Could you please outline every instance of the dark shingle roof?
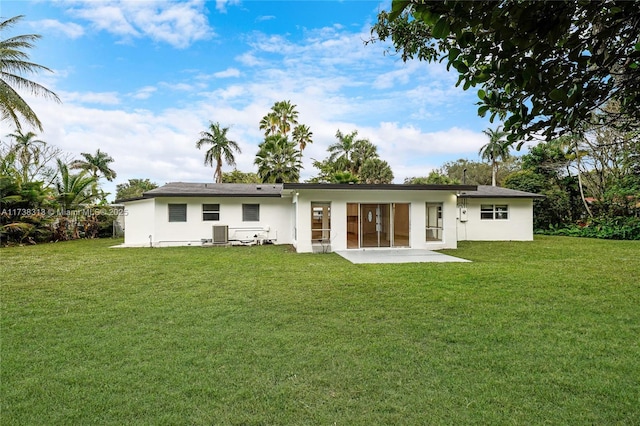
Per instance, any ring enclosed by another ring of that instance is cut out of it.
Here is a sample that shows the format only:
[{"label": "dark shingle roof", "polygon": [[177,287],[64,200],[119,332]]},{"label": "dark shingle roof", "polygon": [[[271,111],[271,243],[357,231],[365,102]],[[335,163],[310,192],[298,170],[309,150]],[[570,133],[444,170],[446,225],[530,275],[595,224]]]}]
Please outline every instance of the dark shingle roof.
[{"label": "dark shingle roof", "polygon": [[461,198],[543,198],[545,196],[528,192],[499,187],[484,185],[478,185],[477,191],[469,192],[463,192],[458,196]]},{"label": "dark shingle roof", "polygon": [[223,183],[219,184],[213,183],[198,183],[170,182],[161,187],[148,191],[143,194],[143,198],[166,197],[192,197],[196,196],[229,197],[280,197],[282,190],[282,184],[231,184]]},{"label": "dark shingle roof", "polygon": [[278,198],[282,196],[283,189],[293,190],[298,189],[360,190],[437,190],[460,191],[459,197],[464,198],[544,198],[541,195],[498,187],[481,185],[477,186],[473,185],[417,185],[395,184],[331,184],[321,183],[317,184],[303,183],[268,184],[231,184],[172,182],[161,187],[145,192],[142,197],[136,199],[144,199],[162,197],[270,197]]}]

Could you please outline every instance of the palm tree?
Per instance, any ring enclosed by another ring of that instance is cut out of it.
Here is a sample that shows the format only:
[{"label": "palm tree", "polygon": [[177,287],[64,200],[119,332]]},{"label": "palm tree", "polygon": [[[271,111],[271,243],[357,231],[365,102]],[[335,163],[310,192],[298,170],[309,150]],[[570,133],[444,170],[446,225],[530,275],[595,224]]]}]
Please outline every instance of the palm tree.
[{"label": "palm tree", "polygon": [[11,149],[21,166],[21,175],[23,182],[29,182],[29,167],[31,164],[38,165],[41,150],[46,144],[45,142],[36,138],[36,134],[32,132],[28,132],[25,134],[19,129],[14,133],[6,135],[16,140]]},{"label": "palm tree", "polygon": [[222,169],[223,157],[226,164],[232,166],[236,165],[235,159],[233,151],[242,152],[237,142],[228,139],[227,134],[229,127],[222,128],[218,122],[214,123],[210,122],[208,130],[200,133],[201,138],[196,142],[196,146],[199,150],[203,145],[212,145],[207,151],[206,150],[204,164],[213,166],[215,160],[216,167],[213,176],[216,183],[222,183]]},{"label": "palm tree", "polygon": [[[43,86],[24,77],[24,73],[35,73],[39,71],[52,71],[48,68],[28,61],[30,56],[24,50],[34,47],[33,43],[42,36],[35,34],[27,34],[0,40],[0,111],[2,120],[12,121],[17,129],[21,130],[20,117],[28,123],[42,131],[42,124],[27,102],[18,94],[17,89],[26,89],[35,95],[46,97],[61,102],[57,95]],[[0,22],[0,33],[2,33],[17,23],[24,16],[20,15]]]},{"label": "palm tree", "polygon": [[491,163],[492,171],[492,186],[496,186],[496,178],[499,161],[503,161],[510,157],[509,148],[510,150],[510,142],[504,139],[508,133],[501,130],[501,125],[496,130],[488,129],[483,131],[489,138],[489,142],[482,147],[479,151],[479,154],[483,160],[487,160]]},{"label": "palm tree", "polygon": [[336,169],[340,169],[351,172],[352,174],[356,174],[355,166],[352,161],[352,157],[356,142],[355,138],[357,135],[357,130],[355,130],[351,133],[345,136],[339,129],[335,135],[338,140],[339,141],[327,147],[330,154],[329,161],[336,164]]},{"label": "palm tree", "polygon": [[88,153],[81,153],[85,160],[75,160],[70,165],[70,169],[79,169],[89,171],[97,182],[99,178],[99,174],[101,175],[109,181],[113,181],[117,176],[116,172],[109,167],[109,164],[115,161],[111,156],[104,152],[101,152],[99,148],[94,156]]},{"label": "palm tree", "polygon": [[277,114],[272,111],[262,118],[259,125],[260,129],[265,131],[265,137],[277,134],[279,125],[279,118]]},{"label": "palm tree", "polygon": [[293,131],[292,136],[293,141],[297,143],[301,152],[306,148],[307,144],[313,143],[312,138],[313,134],[308,126],[302,124],[295,127]]},{"label": "palm tree", "polygon": [[298,118],[298,113],[296,109],[296,105],[292,105],[290,101],[278,101],[280,102],[275,102],[268,114],[262,118],[259,125],[261,130],[265,130],[265,137],[273,135],[281,135],[286,137],[291,130],[292,126],[298,125],[297,116]]},{"label": "palm tree", "polygon": [[290,141],[285,137],[281,135],[268,136],[260,146],[254,162],[258,167],[258,173],[263,183],[285,183],[298,182],[302,165],[300,151],[296,148],[296,144]]},{"label": "palm tree", "polygon": [[273,112],[278,116],[279,122],[279,129],[281,134],[286,137],[288,133],[291,129],[292,125],[297,125],[298,123],[297,119],[298,115],[298,111],[295,109],[297,105],[292,105],[290,100],[284,101],[276,102],[272,108]]},{"label": "palm tree", "polygon": [[59,159],[57,160],[59,173],[55,185],[57,196],[57,200],[65,211],[91,201],[95,196],[93,189],[97,181],[97,178],[88,174],[88,171],[84,170],[77,174],[70,174],[68,166]]},{"label": "palm tree", "polygon": [[356,184],[359,183],[359,177],[347,171],[343,171],[339,172],[335,172],[331,177],[331,183],[345,184],[352,183]]}]

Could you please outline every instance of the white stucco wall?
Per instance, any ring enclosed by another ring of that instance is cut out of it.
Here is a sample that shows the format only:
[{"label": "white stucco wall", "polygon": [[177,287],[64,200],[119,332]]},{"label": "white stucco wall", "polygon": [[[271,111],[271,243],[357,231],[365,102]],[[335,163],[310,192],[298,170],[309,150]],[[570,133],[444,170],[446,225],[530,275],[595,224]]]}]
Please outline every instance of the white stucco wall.
[{"label": "white stucco wall", "polygon": [[[127,213],[125,235],[125,245],[149,244],[149,235],[152,235],[154,246],[199,245],[202,239],[211,239],[213,225],[227,225],[229,229],[229,240],[252,240],[256,234],[260,240],[270,240],[276,244],[292,244],[292,215],[290,211],[292,207],[291,198],[245,197],[159,197],[154,199],[126,202]],[[187,204],[187,222],[168,222],[168,204]],[[259,222],[242,222],[242,204],[260,204]],[[202,204],[220,204],[220,221],[204,221],[202,217]]]},{"label": "white stucco wall", "polygon": [[[472,241],[528,241],[533,240],[533,204],[532,199],[520,198],[515,198],[511,199],[505,198],[486,199],[470,198],[466,199],[467,217],[467,222],[458,220],[458,240],[463,241],[467,240]],[[507,220],[481,220],[481,204],[507,205],[509,214]]]},{"label": "white stucco wall", "polygon": [[[228,225],[230,240],[252,240],[256,234],[259,239],[272,241],[276,244],[293,244],[299,252],[314,252],[314,246],[311,239],[311,202],[331,202],[331,251],[347,250],[347,203],[405,203],[409,204],[410,237],[409,248],[440,249],[457,247],[458,240],[518,240],[525,241],[533,239],[533,213],[532,200],[523,198],[466,199],[467,222],[459,221],[458,201],[455,194],[447,191],[412,191],[394,190],[380,191],[351,189],[345,190],[301,189],[285,195],[281,198],[253,197],[164,197],[125,202],[125,246],[147,246],[151,235],[154,246],[185,245],[200,245],[202,239],[211,239],[213,225]],[[426,241],[426,202],[443,204],[443,241]],[[480,204],[509,205],[509,216],[508,220],[480,220]],[[168,222],[168,204],[187,204],[187,222]],[[242,204],[260,204],[260,220],[256,222],[242,222]],[[220,204],[220,221],[202,221],[202,204]]]},{"label": "white stucco wall", "polygon": [[145,199],[143,200],[132,201],[124,203],[124,209],[123,216],[125,237],[124,235],[124,244],[132,246],[139,245],[149,245],[149,235],[154,235],[154,224],[153,220],[154,210],[154,199]]},{"label": "white stucco wall", "polygon": [[[409,191],[395,190],[379,191],[350,189],[346,190],[305,189],[297,191],[297,240],[295,244],[298,252],[313,252],[313,245],[311,239],[311,202],[331,202],[331,251],[347,250],[347,203],[409,203],[410,237],[410,248],[434,249],[457,248],[456,231],[456,194],[444,191]],[[426,242],[426,202],[443,203],[443,242]]]}]

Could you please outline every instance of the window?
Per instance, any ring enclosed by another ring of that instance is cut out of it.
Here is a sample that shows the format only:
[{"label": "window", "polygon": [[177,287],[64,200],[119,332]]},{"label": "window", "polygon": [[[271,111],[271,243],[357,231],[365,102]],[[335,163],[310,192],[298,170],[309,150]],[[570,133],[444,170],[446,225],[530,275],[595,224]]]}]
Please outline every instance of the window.
[{"label": "window", "polygon": [[255,222],[259,221],[260,205],[258,204],[243,204],[242,207],[243,221],[248,222]]},{"label": "window", "polygon": [[203,213],[202,220],[205,221],[220,221],[220,204],[202,204],[202,215]]},{"label": "window", "polygon": [[481,204],[481,220],[508,220],[508,205],[495,205]]},{"label": "window", "polygon": [[426,241],[442,241],[443,237],[443,222],[442,213],[443,203],[426,203]]},{"label": "window", "polygon": [[168,204],[168,214],[169,222],[187,222],[187,204]]},{"label": "window", "polygon": [[311,227],[312,241],[317,242],[330,241],[331,225],[331,207],[329,202],[311,202]]}]

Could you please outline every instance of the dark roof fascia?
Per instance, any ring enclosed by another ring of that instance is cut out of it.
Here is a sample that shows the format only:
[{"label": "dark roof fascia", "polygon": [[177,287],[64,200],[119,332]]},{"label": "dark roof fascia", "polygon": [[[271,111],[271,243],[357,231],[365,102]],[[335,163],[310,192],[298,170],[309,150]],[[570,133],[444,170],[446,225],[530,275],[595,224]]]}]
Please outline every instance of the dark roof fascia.
[{"label": "dark roof fascia", "polygon": [[545,198],[545,196],[540,194],[522,195],[490,195],[468,194],[461,194],[457,197],[462,198],[474,198],[479,199],[483,198],[487,199],[491,198],[492,199],[502,199],[525,198]]},{"label": "dark roof fascia", "polygon": [[290,190],[307,189],[336,190],[388,190],[423,191],[477,191],[477,185],[452,185],[430,184],[424,185],[402,184],[344,184],[322,183],[283,183],[283,189],[292,189]]},{"label": "dark roof fascia", "polygon": [[249,194],[227,193],[171,193],[149,194],[144,193],[143,196],[144,199],[172,197],[174,198],[178,197],[182,198],[187,197],[214,198],[281,198],[281,193],[269,194]]},{"label": "dark roof fascia", "polygon": [[143,196],[138,196],[140,197],[126,198],[122,199],[118,199],[114,200],[114,204],[119,204],[127,202],[137,201],[142,200],[147,198]]},{"label": "dark roof fascia", "polygon": [[[545,196],[543,195],[505,188],[498,187],[498,188],[483,186],[479,186],[477,192],[459,194],[458,198],[485,198],[483,199],[492,198],[498,199],[529,198],[545,198]],[[495,191],[496,189],[498,193],[491,193],[491,191]]]}]

